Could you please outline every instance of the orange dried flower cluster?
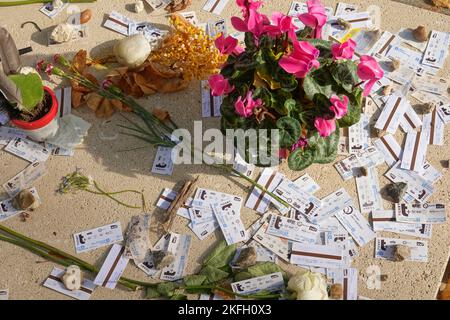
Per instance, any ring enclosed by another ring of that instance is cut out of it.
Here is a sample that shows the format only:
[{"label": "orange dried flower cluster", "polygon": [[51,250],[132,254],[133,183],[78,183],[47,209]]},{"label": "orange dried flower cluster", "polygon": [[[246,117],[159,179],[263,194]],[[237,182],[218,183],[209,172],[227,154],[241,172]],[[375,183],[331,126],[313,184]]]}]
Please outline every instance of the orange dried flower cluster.
[{"label": "orange dried flower cluster", "polygon": [[172,69],[181,71],[185,80],[191,80],[195,79],[199,80],[206,79],[209,75],[214,74],[219,72],[221,67],[226,60],[226,56],[222,55],[217,49],[214,44],[214,40],[206,34],[206,32],[194,26],[183,17],[177,14],[172,14],[170,18],[170,22],[174,29],[170,35],[164,39],[160,49],[153,52],[150,56],[151,61]]}]

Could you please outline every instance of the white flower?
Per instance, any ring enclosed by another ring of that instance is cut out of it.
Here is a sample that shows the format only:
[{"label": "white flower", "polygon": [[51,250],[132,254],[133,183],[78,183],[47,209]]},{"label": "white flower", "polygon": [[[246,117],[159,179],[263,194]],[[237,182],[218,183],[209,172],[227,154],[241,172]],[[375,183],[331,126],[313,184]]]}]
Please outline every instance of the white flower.
[{"label": "white flower", "polygon": [[288,285],[288,289],[297,293],[297,300],[328,300],[327,285],[325,278],[319,273],[310,272],[309,270],[305,272],[301,272],[292,277],[289,281]]}]

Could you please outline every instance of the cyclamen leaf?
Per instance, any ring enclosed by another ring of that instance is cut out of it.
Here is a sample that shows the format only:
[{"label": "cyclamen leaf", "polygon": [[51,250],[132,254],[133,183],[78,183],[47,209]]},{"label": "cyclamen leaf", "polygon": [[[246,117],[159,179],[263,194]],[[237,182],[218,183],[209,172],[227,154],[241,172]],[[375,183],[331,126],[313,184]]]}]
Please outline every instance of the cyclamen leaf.
[{"label": "cyclamen leaf", "polygon": [[171,300],[187,300],[187,296],[182,294],[177,294],[173,295],[170,299]]},{"label": "cyclamen leaf", "polygon": [[357,75],[357,66],[354,62],[350,61],[345,61],[343,62],[335,63],[331,69],[331,73],[334,79],[337,83],[339,85],[343,88],[349,93],[351,93],[353,89],[353,86],[357,84],[360,78]]},{"label": "cyclamen leaf", "polygon": [[206,277],[206,282],[210,284],[214,283],[227,278],[229,275],[229,273],[215,267],[207,265],[201,270],[200,274]]},{"label": "cyclamen leaf", "polygon": [[32,74],[22,75],[23,74],[10,75],[9,77],[16,85],[19,89],[21,93],[22,99],[22,105],[27,111],[32,112],[35,107],[43,100],[44,96],[44,91],[41,78],[38,74],[30,73]]},{"label": "cyclamen leaf", "polygon": [[286,117],[282,117],[277,122],[277,126],[280,131],[280,148],[288,148],[295,144],[299,140],[301,133],[301,126],[297,119]]},{"label": "cyclamen leaf", "polygon": [[314,163],[325,164],[329,163],[334,162],[337,156],[337,149],[338,149],[340,133],[339,128],[335,128],[337,130],[328,137],[320,137],[318,133],[314,134],[318,136],[317,143],[313,146],[314,150]]},{"label": "cyclamen leaf", "polygon": [[189,275],[184,278],[184,282],[186,286],[199,286],[203,284],[207,277],[204,275]]},{"label": "cyclamen leaf", "polygon": [[314,163],[314,158],[315,156],[314,151],[312,148],[308,148],[304,150],[298,149],[291,153],[288,159],[288,164],[290,169],[296,171],[301,171],[307,168]]},{"label": "cyclamen leaf", "polygon": [[286,275],[284,271],[276,264],[271,262],[262,262],[248,268],[244,271],[240,272],[236,274],[234,280],[237,281],[241,281],[245,280],[275,273],[280,272],[282,273],[285,279]]},{"label": "cyclamen leaf", "polygon": [[338,121],[338,123],[341,128],[345,128],[350,127],[359,122],[361,117],[362,94],[362,91],[359,89],[357,89],[355,94],[352,94],[348,95],[349,99],[348,112],[346,116]]},{"label": "cyclamen leaf", "polygon": [[169,297],[169,298],[174,295],[175,291],[178,287],[175,283],[171,282],[164,282],[158,284],[157,289],[156,289],[159,294],[165,297]]},{"label": "cyclamen leaf", "polygon": [[236,250],[236,244],[228,246],[225,239],[218,244],[204,260],[204,266],[211,266],[216,268],[220,268],[226,266],[233,258],[235,254]]},{"label": "cyclamen leaf", "polygon": [[[312,72],[307,75],[304,80],[303,86],[306,96],[309,100],[313,101],[315,95],[318,94],[322,94],[328,97],[332,96],[332,86],[330,82],[322,81],[319,82],[319,77],[318,79],[319,74],[315,72]],[[322,83],[326,83],[327,84],[322,84]]]}]

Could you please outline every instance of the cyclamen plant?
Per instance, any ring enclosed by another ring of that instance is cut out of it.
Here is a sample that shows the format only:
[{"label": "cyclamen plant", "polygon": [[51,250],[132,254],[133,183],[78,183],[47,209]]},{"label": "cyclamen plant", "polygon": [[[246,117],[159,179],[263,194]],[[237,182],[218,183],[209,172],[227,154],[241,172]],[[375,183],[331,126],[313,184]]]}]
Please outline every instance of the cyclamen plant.
[{"label": "cyclamen plant", "polygon": [[[258,11],[264,3],[251,0],[236,0],[237,4],[242,10],[243,18],[231,17],[231,23],[235,29],[245,33],[245,49],[239,47],[237,39],[220,35],[215,42],[216,46],[221,53],[228,56],[226,63],[222,66],[220,74],[212,75],[208,80],[214,96],[223,96],[221,125],[223,132],[227,129],[264,129],[271,130],[278,129],[280,133],[280,159],[287,158],[289,167],[294,170],[302,170],[314,163],[329,163],[335,161],[339,140],[339,128],[349,127],[359,122],[363,97],[369,95],[374,84],[385,75],[375,59],[369,56],[361,56],[359,61],[353,59],[356,43],[350,39],[343,43],[334,43],[322,39],[322,29],[327,20],[325,9],[318,0],[307,1],[308,12],[297,16],[306,27],[299,31],[293,23],[293,18],[278,12],[272,13],[272,20]],[[259,143],[266,144],[263,149],[270,151],[270,140]],[[245,150],[247,160],[250,160],[249,150]]]}]

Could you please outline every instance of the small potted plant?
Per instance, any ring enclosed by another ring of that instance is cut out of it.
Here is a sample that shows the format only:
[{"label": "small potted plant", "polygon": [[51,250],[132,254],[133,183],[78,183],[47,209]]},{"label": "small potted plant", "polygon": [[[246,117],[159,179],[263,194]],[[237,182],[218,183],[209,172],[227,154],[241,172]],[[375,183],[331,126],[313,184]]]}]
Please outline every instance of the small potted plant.
[{"label": "small potted plant", "polygon": [[0,70],[0,105],[5,106],[11,119],[11,123],[15,126],[21,129],[32,139],[39,142],[42,142],[52,137],[57,133],[59,125],[58,120],[56,116],[58,112],[58,102],[54,93],[50,88],[44,86],[41,78],[35,69],[28,67],[22,67],[18,51],[14,41],[8,31],[4,28],[0,28],[0,57],[2,61],[3,70]]}]

